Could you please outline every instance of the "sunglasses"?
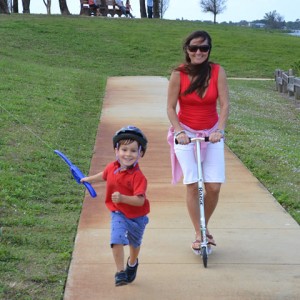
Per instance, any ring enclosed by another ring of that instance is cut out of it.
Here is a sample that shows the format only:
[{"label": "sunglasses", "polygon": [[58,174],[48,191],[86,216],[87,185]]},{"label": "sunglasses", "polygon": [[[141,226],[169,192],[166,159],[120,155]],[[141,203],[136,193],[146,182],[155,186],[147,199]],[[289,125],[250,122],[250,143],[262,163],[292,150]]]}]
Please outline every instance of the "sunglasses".
[{"label": "sunglasses", "polygon": [[201,46],[195,45],[188,45],[187,48],[190,52],[197,52],[197,50],[201,50],[200,51],[205,53],[209,51],[210,50],[210,46],[208,45],[199,45]]}]

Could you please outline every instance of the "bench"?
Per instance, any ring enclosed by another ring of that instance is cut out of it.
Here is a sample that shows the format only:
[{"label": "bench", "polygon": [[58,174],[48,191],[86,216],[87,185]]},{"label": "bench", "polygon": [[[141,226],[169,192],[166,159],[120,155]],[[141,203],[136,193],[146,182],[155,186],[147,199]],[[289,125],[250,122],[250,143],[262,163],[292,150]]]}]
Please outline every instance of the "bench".
[{"label": "bench", "polygon": [[80,15],[84,15],[91,16],[99,15],[100,14],[99,10],[97,13],[97,10],[89,5],[88,0],[81,0],[81,10]]},{"label": "bench", "polygon": [[[122,15],[122,13],[118,6],[116,5],[115,0],[98,0],[98,4],[99,2],[101,3],[99,8],[100,16],[107,16],[109,15],[113,17],[117,14],[120,18]],[[97,15],[97,11],[91,7],[90,6],[88,3],[88,0],[82,0],[81,5],[81,10],[82,8],[81,14],[82,14],[90,16],[95,16]]]},{"label": "bench", "polygon": [[118,6],[116,5],[115,0],[101,0],[100,11],[101,15],[105,16],[109,15],[113,17],[116,15],[118,15],[120,18],[122,15],[122,13]]},{"label": "bench", "polygon": [[282,72],[282,92],[284,93],[288,93],[289,96],[293,96],[294,94],[294,76],[289,75],[289,73]]},{"label": "bench", "polygon": [[280,69],[276,69],[274,74],[275,78],[276,90],[280,92],[280,93],[287,94],[289,98],[293,97],[296,105],[300,105],[300,78],[298,77],[293,76],[293,70],[290,69],[289,71],[284,71]]},{"label": "bench", "polygon": [[279,69],[276,69],[275,72],[275,78],[276,90],[280,92],[281,94],[283,90],[282,85],[283,85],[282,76],[283,71]]},{"label": "bench", "polygon": [[296,77],[294,79],[294,85],[295,99],[300,100],[300,78]]}]

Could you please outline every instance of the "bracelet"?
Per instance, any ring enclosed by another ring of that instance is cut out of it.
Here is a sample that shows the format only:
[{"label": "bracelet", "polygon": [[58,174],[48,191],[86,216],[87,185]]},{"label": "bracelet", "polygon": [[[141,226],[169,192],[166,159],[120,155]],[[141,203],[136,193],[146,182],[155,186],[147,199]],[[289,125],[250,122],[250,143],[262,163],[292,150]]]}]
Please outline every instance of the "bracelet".
[{"label": "bracelet", "polygon": [[220,133],[224,136],[225,135],[225,131],[221,129],[217,129],[216,131]]},{"label": "bracelet", "polygon": [[176,137],[182,133],[185,133],[185,130],[182,130],[180,131],[176,133],[175,132],[175,137]]}]

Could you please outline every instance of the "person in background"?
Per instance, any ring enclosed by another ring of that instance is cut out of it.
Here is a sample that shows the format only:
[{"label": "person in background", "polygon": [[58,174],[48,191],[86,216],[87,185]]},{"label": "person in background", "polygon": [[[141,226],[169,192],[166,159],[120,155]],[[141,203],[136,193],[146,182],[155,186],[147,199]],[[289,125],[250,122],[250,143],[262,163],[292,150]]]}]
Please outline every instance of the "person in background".
[{"label": "person in background", "polygon": [[96,16],[100,16],[101,15],[100,10],[100,6],[97,2],[97,0],[88,0],[88,3],[91,11],[91,15],[94,16],[95,14],[95,10],[96,12]]},{"label": "person in background", "polygon": [[131,18],[135,18],[134,17],[131,13],[132,9],[130,2],[130,0],[126,0],[126,14],[128,17],[128,14]]},{"label": "person in background", "polygon": [[[168,88],[167,113],[171,126],[168,133],[168,142],[171,148],[171,156],[173,184],[177,183],[183,174],[183,182],[186,186],[186,199],[188,211],[195,231],[195,238],[191,245],[192,249],[196,254],[200,254],[201,244],[200,213],[198,197],[198,178],[194,144],[190,142],[189,138],[198,136],[202,137],[209,136],[209,143],[201,143],[202,168],[205,190],[205,216],[207,225],[217,205],[221,186],[225,179],[224,138],[224,132],[229,113],[229,95],[226,75],[224,69],[218,64],[211,62],[209,58],[212,48],[212,41],[210,35],[205,31],[195,31],[188,36],[183,44],[185,59],[184,63],[175,68],[171,75]],[[216,246],[216,242],[207,227],[208,244]],[[219,114],[216,108],[219,104]],[[208,253],[212,252],[209,246]],[[179,144],[174,144],[176,139]],[[177,113],[177,104],[179,108]]]},{"label": "person in background", "polygon": [[147,0],[147,14],[148,18],[152,18],[153,16],[153,0]]},{"label": "person in background", "polygon": [[[147,214],[151,211],[149,201],[146,196],[147,180],[140,169],[138,161],[145,154],[147,147],[148,140],[139,128],[132,126],[126,126],[117,131],[113,137],[113,145],[116,157],[116,160],[110,163],[100,172],[94,175],[82,178],[80,182],[97,182],[106,181],[106,198],[105,203],[107,207],[111,212],[111,238],[110,242],[117,271],[115,275],[115,286],[125,285],[134,281],[136,277],[139,262],[138,257],[141,246],[145,228],[148,222],[148,218]],[[124,271],[124,246],[129,244],[129,249],[130,255],[127,261],[126,269]]]},{"label": "person in background", "polygon": [[124,5],[123,1],[121,0],[115,0],[116,5],[118,6],[122,13],[123,14],[127,17],[126,8]]}]

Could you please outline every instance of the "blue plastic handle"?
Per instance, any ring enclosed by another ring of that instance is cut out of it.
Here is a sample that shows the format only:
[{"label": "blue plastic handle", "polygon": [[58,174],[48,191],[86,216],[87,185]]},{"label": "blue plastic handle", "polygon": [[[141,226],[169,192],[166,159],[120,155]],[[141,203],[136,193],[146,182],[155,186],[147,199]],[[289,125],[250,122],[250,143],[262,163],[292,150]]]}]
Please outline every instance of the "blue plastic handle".
[{"label": "blue plastic handle", "polygon": [[[54,152],[62,158],[70,168],[70,171],[74,178],[78,184],[82,184],[80,181],[85,176],[77,166],[72,163],[68,157],[61,152],[57,150],[54,150]],[[96,191],[94,189],[91,184],[87,182],[83,182],[83,185],[86,187],[92,197],[95,198],[97,195]]]}]

